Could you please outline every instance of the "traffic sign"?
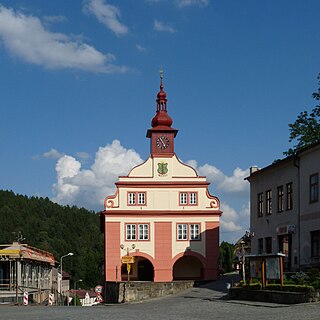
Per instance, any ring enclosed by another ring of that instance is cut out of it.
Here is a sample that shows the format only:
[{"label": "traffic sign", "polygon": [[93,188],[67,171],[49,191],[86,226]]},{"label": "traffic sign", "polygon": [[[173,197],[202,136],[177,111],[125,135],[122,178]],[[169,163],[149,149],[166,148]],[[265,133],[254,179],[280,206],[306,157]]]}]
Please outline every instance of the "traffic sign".
[{"label": "traffic sign", "polygon": [[133,264],[134,262],[134,257],[132,256],[123,256],[121,259],[122,263],[125,264]]}]

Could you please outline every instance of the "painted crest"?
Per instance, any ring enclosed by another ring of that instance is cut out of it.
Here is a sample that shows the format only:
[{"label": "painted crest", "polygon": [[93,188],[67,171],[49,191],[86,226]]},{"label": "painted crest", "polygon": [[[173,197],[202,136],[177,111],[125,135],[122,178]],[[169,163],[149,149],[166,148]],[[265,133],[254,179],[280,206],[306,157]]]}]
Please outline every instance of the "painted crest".
[{"label": "painted crest", "polygon": [[160,176],[166,175],[168,172],[168,163],[163,162],[159,162],[161,163],[158,163],[158,167],[157,172],[158,172]]}]

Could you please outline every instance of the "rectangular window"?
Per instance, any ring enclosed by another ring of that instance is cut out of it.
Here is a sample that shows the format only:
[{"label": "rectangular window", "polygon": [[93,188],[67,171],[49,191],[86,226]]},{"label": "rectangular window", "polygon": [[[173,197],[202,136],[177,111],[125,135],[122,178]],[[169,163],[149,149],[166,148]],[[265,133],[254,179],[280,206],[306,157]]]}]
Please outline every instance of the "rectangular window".
[{"label": "rectangular window", "polygon": [[311,232],[311,256],[314,257],[319,257],[320,255],[320,230],[315,231]]},{"label": "rectangular window", "polygon": [[310,176],[310,203],[319,201],[318,200],[319,186],[319,178],[318,173],[317,173]]},{"label": "rectangular window", "polygon": [[149,240],[149,225],[147,224],[141,224],[137,225],[139,226],[139,240]]},{"label": "rectangular window", "polygon": [[134,224],[127,224],[126,227],[126,240],[136,240],[136,225]]},{"label": "rectangular window", "polygon": [[263,193],[259,193],[258,196],[258,217],[262,217],[263,215]]},{"label": "rectangular window", "polygon": [[197,194],[195,193],[189,193],[189,201],[190,205],[196,205],[197,203]]},{"label": "rectangular window", "polygon": [[136,203],[136,193],[128,193],[128,204],[131,205],[135,205]]},{"label": "rectangular window", "polygon": [[187,205],[187,193],[180,193],[180,205]]},{"label": "rectangular window", "polygon": [[272,213],[272,190],[267,190],[266,193],[266,214],[271,215]]},{"label": "rectangular window", "polygon": [[267,253],[272,253],[272,237],[266,237],[265,239],[265,243],[266,253],[269,254]]},{"label": "rectangular window", "polygon": [[133,206],[137,206],[146,205],[146,192],[128,192],[128,205]]},{"label": "rectangular window", "polygon": [[198,224],[190,224],[190,240],[200,240],[200,225]]},{"label": "rectangular window", "polygon": [[277,192],[277,196],[278,202],[277,204],[278,212],[283,212],[284,208],[284,194],[283,185],[279,186],[278,185]]},{"label": "rectangular window", "polygon": [[188,227],[187,229],[188,225],[186,224],[178,224],[178,240],[187,240],[187,233]]},{"label": "rectangular window", "polygon": [[286,186],[286,210],[291,210],[293,209],[293,205],[292,194],[293,193],[292,186],[292,181],[291,183],[287,183]]},{"label": "rectangular window", "polygon": [[145,194],[144,192],[142,193],[138,193],[138,204],[140,205],[144,205],[145,203]]},{"label": "rectangular window", "polygon": [[[126,224],[126,240],[141,240],[141,241],[145,240],[149,240],[149,224]],[[138,239],[137,236],[137,231],[138,233]]]},{"label": "rectangular window", "polygon": [[191,205],[197,205],[197,192],[180,192],[179,195],[179,204],[182,205],[186,205],[184,206]]},{"label": "rectangular window", "polygon": [[258,241],[258,252],[259,254],[263,254],[263,238],[259,238]]}]

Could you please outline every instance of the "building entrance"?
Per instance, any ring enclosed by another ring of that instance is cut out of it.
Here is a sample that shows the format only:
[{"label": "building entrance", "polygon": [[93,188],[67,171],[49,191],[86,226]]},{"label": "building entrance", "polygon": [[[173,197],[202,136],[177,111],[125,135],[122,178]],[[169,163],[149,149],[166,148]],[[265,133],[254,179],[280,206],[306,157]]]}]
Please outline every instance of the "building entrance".
[{"label": "building entrance", "polygon": [[289,271],[291,270],[291,266],[292,248],[292,238],[291,234],[285,234],[287,235],[282,235],[278,237],[279,245],[279,252],[285,254],[284,260],[283,263],[284,271]]}]

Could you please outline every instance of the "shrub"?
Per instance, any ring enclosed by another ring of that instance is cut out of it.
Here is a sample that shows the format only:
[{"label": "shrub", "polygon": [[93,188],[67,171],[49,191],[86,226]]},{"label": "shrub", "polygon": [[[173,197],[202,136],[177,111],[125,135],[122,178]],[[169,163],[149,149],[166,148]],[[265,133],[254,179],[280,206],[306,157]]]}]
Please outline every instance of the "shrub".
[{"label": "shrub", "polygon": [[284,291],[297,292],[314,292],[315,290],[313,286],[305,285],[292,285],[294,284],[284,285],[283,286],[276,284],[269,284],[271,285],[267,285],[266,288],[268,290]]}]

